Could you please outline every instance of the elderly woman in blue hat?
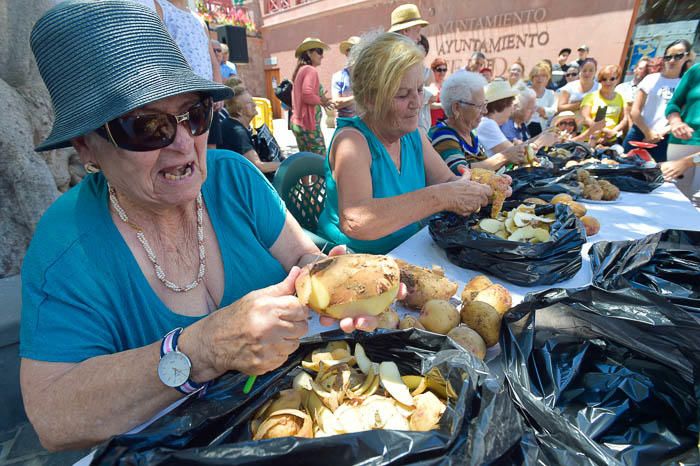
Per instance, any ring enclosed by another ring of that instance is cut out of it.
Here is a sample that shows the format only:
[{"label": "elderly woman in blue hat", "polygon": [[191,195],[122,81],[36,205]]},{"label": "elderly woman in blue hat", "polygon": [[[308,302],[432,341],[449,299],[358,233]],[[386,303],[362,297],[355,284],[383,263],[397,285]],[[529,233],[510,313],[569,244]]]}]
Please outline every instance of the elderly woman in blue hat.
[{"label": "elderly woman in blue hat", "polygon": [[[45,14],[34,26],[30,41],[38,66],[52,98],[56,119],[50,136],[37,147],[38,151],[74,146],[90,174],[48,208],[38,226],[23,265],[23,309],[21,325],[21,382],[26,411],[44,446],[52,450],[90,446],[144,422],[186,394],[195,392],[228,370],[259,375],[280,366],[297,347],[307,328],[308,311],[293,294],[298,267],[318,258],[320,252],[304,235],[275,192],[253,165],[235,152],[205,150],[213,103],[231,96],[231,89],[196,76],[154,12],[137,3],[121,0],[78,0],[61,3]],[[339,322],[344,331],[375,328],[376,318],[360,317]]]}]

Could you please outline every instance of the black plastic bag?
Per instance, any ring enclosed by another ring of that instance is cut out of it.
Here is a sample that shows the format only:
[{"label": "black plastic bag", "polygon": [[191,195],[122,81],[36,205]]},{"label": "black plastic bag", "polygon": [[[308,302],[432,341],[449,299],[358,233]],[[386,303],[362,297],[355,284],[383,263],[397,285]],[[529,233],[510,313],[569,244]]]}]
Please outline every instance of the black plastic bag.
[{"label": "black plastic bag", "polygon": [[593,274],[593,283],[602,288],[610,290],[627,289],[631,288],[650,291],[666,298],[676,305],[693,314],[700,319],[700,232],[675,230],[666,230],[638,240],[609,242],[604,241],[594,244],[589,252]]},{"label": "black plastic bag", "polygon": [[[444,249],[449,260],[459,266],[474,270],[479,270],[520,286],[529,286],[553,284],[569,279],[577,273],[582,264],[581,249],[586,240],[585,229],[568,207],[562,204],[553,205],[556,218],[550,229],[550,242],[536,244],[508,241],[488,233],[477,231],[473,228],[480,218],[488,217],[490,206],[479,213],[468,217],[459,216],[452,213],[442,213],[432,219],[429,226],[429,231],[434,241]],[[504,211],[516,208],[520,203],[516,201],[509,201],[504,204]],[[553,206],[537,207],[536,213],[544,213]]]},{"label": "black plastic bag", "polygon": [[277,98],[289,108],[292,109],[292,98],[293,84],[289,79],[285,79],[280,82],[278,86],[274,89],[274,93]]},{"label": "black plastic bag", "polygon": [[[227,374],[211,386],[205,398],[189,400],[138,434],[117,436],[102,446],[95,456],[93,464],[166,464],[170,465],[221,464],[294,464],[334,466],[349,464],[486,464],[503,460],[507,464],[530,464],[527,459],[537,455],[533,434],[526,428],[503,386],[498,387],[484,364],[443,336],[419,330],[403,331],[345,334],[339,331],[322,334],[306,341],[281,368],[258,378],[251,395],[243,395],[242,390],[247,378],[241,374]],[[427,432],[413,432],[377,430],[316,439],[284,438],[252,442],[249,421],[258,408],[281,390],[290,387],[293,378],[300,370],[297,366],[306,354],[330,340],[353,340],[362,343],[369,358],[377,361],[394,360],[403,373],[422,373],[446,381],[452,399],[440,422],[440,429]],[[488,426],[498,426],[498,435]]]},{"label": "black plastic bag", "polygon": [[540,155],[540,153],[552,162],[556,172],[557,172],[565,167],[566,163],[572,160],[577,161],[583,160],[594,156],[594,151],[586,144],[575,142],[566,142],[562,143],[556,144],[551,148],[550,152],[559,148],[563,148],[571,153],[570,157],[555,156],[541,150],[537,153]]},{"label": "black plastic bag", "polygon": [[616,186],[622,191],[641,193],[649,193],[664,183],[663,175],[659,167],[648,168],[640,167],[633,165],[621,165],[600,166],[602,165],[590,166],[582,166],[573,168],[584,168],[592,175],[599,179],[607,180]]},{"label": "black plastic bag", "polygon": [[537,197],[549,201],[556,195],[562,193],[569,194],[575,199],[581,196],[582,191],[577,181],[576,175],[574,171],[567,172],[562,175],[555,176],[553,170],[548,168],[535,167],[533,168],[521,168],[504,173],[512,178],[511,186],[512,190],[511,199],[524,199],[530,197]]},{"label": "black plastic bag", "polygon": [[580,465],[635,465],[698,464],[698,410],[700,355],[700,327],[690,315],[652,293],[642,292],[631,295],[624,290],[613,292],[592,287],[576,290],[555,289],[532,295],[506,315],[500,342],[504,360],[504,371],[514,400],[535,432],[540,449],[540,461],[544,464]]}]

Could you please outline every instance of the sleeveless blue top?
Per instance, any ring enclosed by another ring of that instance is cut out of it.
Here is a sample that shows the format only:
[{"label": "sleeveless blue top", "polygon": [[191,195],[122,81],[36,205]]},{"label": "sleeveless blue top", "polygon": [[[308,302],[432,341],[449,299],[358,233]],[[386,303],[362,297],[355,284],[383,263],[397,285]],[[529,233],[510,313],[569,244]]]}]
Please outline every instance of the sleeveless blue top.
[{"label": "sleeveless blue top", "polygon": [[[396,166],[384,146],[360,118],[356,116],[351,118],[338,118],[336,133],[346,127],[352,127],[360,131],[367,141],[372,159],[370,168],[373,198],[385,198],[400,195],[426,187],[426,177],[420,132],[416,130],[401,137],[401,172],[397,170]],[[326,195],[324,208],[319,219],[318,233],[337,244],[345,244],[355,252],[386,254],[420,230],[419,222],[408,225],[389,235],[370,241],[354,239],[346,235],[340,228],[337,187],[328,156],[325,162]],[[335,136],[328,147],[332,147]]]}]

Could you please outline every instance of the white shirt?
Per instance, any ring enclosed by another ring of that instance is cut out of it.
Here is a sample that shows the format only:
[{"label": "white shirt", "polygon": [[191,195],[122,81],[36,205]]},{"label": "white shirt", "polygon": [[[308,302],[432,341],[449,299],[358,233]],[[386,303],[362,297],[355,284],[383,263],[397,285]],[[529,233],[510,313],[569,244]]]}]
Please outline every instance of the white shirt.
[{"label": "white shirt", "polygon": [[681,78],[665,78],[659,73],[653,73],[645,77],[638,85],[639,90],[643,91],[647,96],[644,108],[642,110],[641,115],[648,127],[657,132],[661,132],[668,124],[665,114],[666,107],[668,102],[671,98]]},{"label": "white shirt", "polygon": [[133,0],[146,6],[156,12],[154,1],[158,1],[163,13],[163,23],[195,73],[201,77],[209,80],[213,80],[213,73],[210,52],[210,43],[205,31],[206,26],[202,19],[190,10],[181,10],[166,0]]},{"label": "white shirt", "polygon": [[546,117],[543,119],[537,111],[534,112],[530,122],[539,123],[542,129],[543,130],[549,127],[549,123],[551,119],[557,112],[557,97],[554,91],[550,89],[545,89],[542,96],[536,98],[536,107],[542,107],[545,111]]},{"label": "white shirt", "polygon": [[483,117],[480,123],[476,129],[476,133],[479,141],[486,151],[486,153],[489,157],[495,154],[493,148],[504,142],[508,142],[508,140],[501,130],[498,124],[493,120],[487,117]]},{"label": "white shirt", "polygon": [[630,104],[634,102],[638,89],[638,85],[633,84],[633,80],[616,85],[615,92],[621,94],[626,103]]},{"label": "white shirt", "polygon": [[567,91],[570,97],[568,103],[574,103],[582,101],[585,96],[591,93],[598,91],[601,85],[596,81],[594,81],[594,84],[591,89],[587,92],[582,92],[580,82],[580,80],[576,80],[566,84],[558,92]]}]

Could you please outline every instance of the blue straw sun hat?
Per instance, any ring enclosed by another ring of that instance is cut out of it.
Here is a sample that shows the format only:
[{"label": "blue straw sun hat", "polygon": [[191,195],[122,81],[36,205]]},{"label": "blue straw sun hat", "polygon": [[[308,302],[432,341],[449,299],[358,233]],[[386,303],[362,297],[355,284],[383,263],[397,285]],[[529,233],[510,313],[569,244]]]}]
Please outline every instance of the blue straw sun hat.
[{"label": "blue straw sun hat", "polygon": [[38,20],[31,33],[31,47],[41,75],[49,91],[55,112],[55,121],[51,132],[47,139],[36,147],[35,151],[46,151],[70,146],[70,139],[89,133],[110,121],[135,109],[158,100],[183,93],[196,92],[211,96],[216,102],[233,96],[231,89],[198,76],[193,71],[155,12],[136,2],[125,0],[70,0],[54,7]]}]

